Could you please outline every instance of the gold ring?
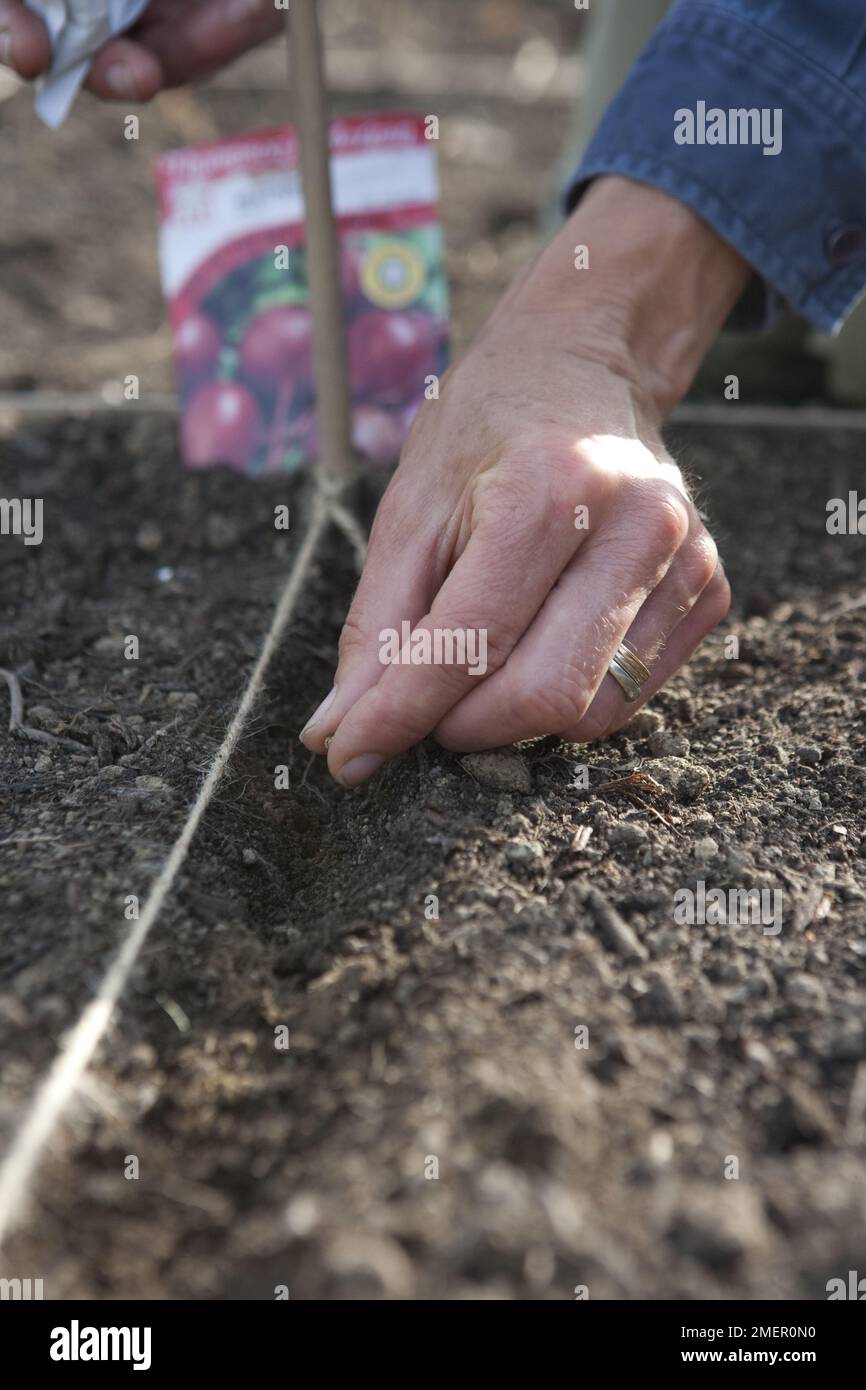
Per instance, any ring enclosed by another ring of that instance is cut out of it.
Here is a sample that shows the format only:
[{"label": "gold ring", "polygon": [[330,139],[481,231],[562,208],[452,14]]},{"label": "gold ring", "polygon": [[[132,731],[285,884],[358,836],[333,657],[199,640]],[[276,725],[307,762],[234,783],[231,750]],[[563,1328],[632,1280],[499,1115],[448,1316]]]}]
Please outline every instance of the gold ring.
[{"label": "gold ring", "polygon": [[623,641],[617,648],[608,669],[611,676],[615,679],[629,703],[635,702],[640,696],[642,687],[650,677],[651,672],[630,645]]}]

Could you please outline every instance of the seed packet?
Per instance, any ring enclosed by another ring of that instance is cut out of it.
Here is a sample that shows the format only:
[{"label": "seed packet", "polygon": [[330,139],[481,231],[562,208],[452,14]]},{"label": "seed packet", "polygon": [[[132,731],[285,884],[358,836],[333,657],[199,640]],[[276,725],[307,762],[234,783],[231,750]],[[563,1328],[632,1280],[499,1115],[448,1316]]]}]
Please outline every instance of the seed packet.
[{"label": "seed packet", "polygon": [[[250,475],[297,469],[317,455],[317,434],[302,192],[295,133],[287,127],[166,153],[156,168],[161,213],[160,258],[163,289],[168,305],[181,410],[181,435],[184,464],[195,469],[223,463]],[[395,462],[412,419],[424,397],[436,396],[448,353],[447,298],[437,200],[437,169],[429,119],[412,114],[336,120],[330,128],[333,197],[340,239],[340,271],[345,307],[354,445],[372,461],[385,464]]]}]

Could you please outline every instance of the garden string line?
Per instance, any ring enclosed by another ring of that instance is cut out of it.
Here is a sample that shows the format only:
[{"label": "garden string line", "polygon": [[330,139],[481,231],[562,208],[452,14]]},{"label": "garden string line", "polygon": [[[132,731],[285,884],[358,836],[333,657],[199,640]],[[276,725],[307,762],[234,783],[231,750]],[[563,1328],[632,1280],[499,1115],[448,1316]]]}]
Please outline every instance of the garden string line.
[{"label": "garden string line", "polygon": [[183,827],[152,886],[140,917],[105,973],[93,999],[85,1007],[36,1092],[30,1108],[18,1128],[0,1168],[0,1245],[21,1214],[31,1181],[55,1129],[104,1036],[142,950],[183,865],[194,836],[236,748],[263,683],[271,659],[294,612],[318,543],[331,521],[350,542],[360,567],[366,548],[362,529],[340,499],[341,484],[326,474],[316,479],[309,526],[283,589],[252,672],[224,738],[205,777]]}]

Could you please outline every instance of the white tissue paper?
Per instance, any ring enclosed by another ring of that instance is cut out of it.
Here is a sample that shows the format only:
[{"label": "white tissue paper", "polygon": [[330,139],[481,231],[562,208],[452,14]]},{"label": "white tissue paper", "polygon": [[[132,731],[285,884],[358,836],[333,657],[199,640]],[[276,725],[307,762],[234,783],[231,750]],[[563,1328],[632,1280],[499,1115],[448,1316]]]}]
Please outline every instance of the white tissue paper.
[{"label": "white tissue paper", "polygon": [[25,0],[25,4],[42,18],[48,28],[52,43],[53,57],[49,71],[37,84],[35,107],[42,120],[52,128],[58,127],[65,118],[87,74],[93,54],[111,37],[129,28],[143,12],[150,0]]}]

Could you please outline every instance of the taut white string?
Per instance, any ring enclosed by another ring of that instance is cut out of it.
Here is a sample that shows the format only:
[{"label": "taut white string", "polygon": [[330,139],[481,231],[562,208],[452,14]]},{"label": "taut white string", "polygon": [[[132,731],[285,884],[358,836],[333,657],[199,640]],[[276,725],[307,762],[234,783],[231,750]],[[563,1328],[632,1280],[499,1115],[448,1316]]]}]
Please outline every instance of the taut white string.
[{"label": "taut white string", "polygon": [[186,858],[194,835],[237,745],[262,686],[269,663],[292,616],[316,548],[330,520],[346,535],[357,555],[364,539],[352,515],[320,484],[314,493],[310,524],[278,602],[255,665],[224,738],[205,777],[183,827],[151,889],[140,917],[118,953],[109,965],[93,1000],[87,1005],[41,1083],[0,1167],[0,1245],[19,1217],[34,1174],[45,1149],[109,1025],[113,1013]]}]

